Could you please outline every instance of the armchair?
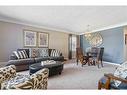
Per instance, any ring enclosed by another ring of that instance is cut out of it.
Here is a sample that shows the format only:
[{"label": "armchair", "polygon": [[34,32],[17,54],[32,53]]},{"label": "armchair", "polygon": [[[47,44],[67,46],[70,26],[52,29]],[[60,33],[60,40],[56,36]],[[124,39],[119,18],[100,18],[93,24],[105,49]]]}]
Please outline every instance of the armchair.
[{"label": "armchair", "polygon": [[45,68],[41,70],[40,70],[32,75],[31,76],[27,75],[16,74],[16,67],[13,65],[9,65],[11,66],[7,66],[5,67],[0,69],[0,89],[47,89],[48,76],[49,70],[46,68]]},{"label": "armchair", "polygon": [[127,62],[124,63],[118,67],[117,68],[115,72],[113,73],[115,74],[108,73],[110,74],[104,74],[104,78],[103,76],[98,82],[98,89],[103,89],[101,88],[108,89],[127,89]]},{"label": "armchair", "polygon": [[[127,89],[127,79],[122,79],[124,78],[117,77],[110,73],[108,74],[104,74],[104,77],[99,80],[98,85],[98,89],[103,89],[101,88],[108,89]],[[116,87],[113,82],[113,80],[117,80],[122,82],[122,84],[120,86]]]}]

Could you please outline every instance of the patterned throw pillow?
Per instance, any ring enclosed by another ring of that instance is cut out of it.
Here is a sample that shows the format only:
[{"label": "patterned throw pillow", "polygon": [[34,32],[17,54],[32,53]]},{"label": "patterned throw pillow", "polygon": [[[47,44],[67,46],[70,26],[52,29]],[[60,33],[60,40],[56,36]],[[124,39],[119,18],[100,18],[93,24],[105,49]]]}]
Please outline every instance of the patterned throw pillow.
[{"label": "patterned throw pillow", "polygon": [[48,48],[42,48],[44,49],[39,49],[39,55],[42,57],[48,57],[49,55],[49,53]]},{"label": "patterned throw pillow", "polygon": [[24,58],[28,58],[28,56],[25,50],[21,51],[20,51],[23,57]]},{"label": "patterned throw pillow", "polygon": [[61,53],[60,52],[59,50],[54,50],[56,49],[52,50],[50,56],[55,57],[59,57]]},{"label": "patterned throw pillow", "polygon": [[30,51],[30,55],[29,53],[30,57],[34,58],[39,56],[39,49],[37,48],[31,48]]},{"label": "patterned throw pillow", "polygon": [[28,58],[28,56],[25,50],[21,51],[13,51],[13,54],[19,59],[23,59]]},{"label": "patterned throw pillow", "polygon": [[[127,78],[127,62],[124,63],[116,69],[115,73],[114,71],[114,76],[122,78],[125,78],[123,79]],[[117,88],[121,83],[121,81],[115,80],[114,79],[114,83]]]},{"label": "patterned throw pillow", "polygon": [[51,52],[50,56],[53,57],[54,55],[54,50],[51,50]]}]

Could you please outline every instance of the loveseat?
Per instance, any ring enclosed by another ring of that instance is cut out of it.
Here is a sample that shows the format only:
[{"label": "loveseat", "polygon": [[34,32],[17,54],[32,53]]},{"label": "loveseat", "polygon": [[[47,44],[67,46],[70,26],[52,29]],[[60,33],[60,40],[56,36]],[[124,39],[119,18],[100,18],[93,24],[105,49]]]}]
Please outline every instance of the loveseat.
[{"label": "loveseat", "polygon": [[[63,61],[64,61],[64,58],[61,52],[59,55],[60,56],[53,56],[53,52],[51,52],[56,50],[54,49],[40,48],[32,48],[28,49],[24,48],[26,49],[17,49],[17,51],[21,51],[25,50],[28,57],[26,58],[20,58],[22,59],[17,58],[17,57],[14,53],[10,56],[10,60],[8,62],[7,66],[10,65],[15,65],[17,69],[15,70],[18,71],[28,70],[30,65],[33,64],[39,63],[39,62],[48,60]],[[47,53],[44,52],[45,50]],[[42,52],[39,51],[44,51]]]}]

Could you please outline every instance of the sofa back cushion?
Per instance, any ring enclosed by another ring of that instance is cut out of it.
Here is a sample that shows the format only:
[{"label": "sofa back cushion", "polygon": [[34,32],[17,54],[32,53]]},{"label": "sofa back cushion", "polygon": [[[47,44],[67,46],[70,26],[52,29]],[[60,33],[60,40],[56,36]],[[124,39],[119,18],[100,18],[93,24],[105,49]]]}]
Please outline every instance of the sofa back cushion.
[{"label": "sofa back cushion", "polygon": [[49,52],[48,48],[40,48],[39,51],[39,56],[42,57],[49,57]]},{"label": "sofa back cushion", "polygon": [[5,90],[8,89],[14,89],[15,87],[15,85],[21,84],[30,79],[29,77],[31,76],[27,75],[21,74],[16,74],[15,77],[11,78],[10,79],[3,82],[1,86],[1,89]]}]

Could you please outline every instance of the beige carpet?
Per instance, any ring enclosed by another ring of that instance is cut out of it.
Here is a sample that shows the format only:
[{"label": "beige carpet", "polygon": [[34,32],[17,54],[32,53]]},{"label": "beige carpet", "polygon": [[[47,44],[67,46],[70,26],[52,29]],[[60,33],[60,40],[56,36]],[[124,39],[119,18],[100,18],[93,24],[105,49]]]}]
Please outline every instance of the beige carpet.
[{"label": "beige carpet", "polygon": [[[78,64],[77,66],[75,61],[69,61],[65,63],[64,68],[64,69],[61,75],[57,75],[49,78],[48,83],[48,89],[97,89],[98,80],[105,74],[103,73],[112,73],[114,72],[116,67],[115,65],[111,65],[106,63],[104,63],[104,67],[99,69],[98,68],[97,66],[90,66],[84,65],[82,68],[80,63],[79,66]],[[28,74],[28,71],[24,71],[26,72],[20,72],[23,73]]]}]

